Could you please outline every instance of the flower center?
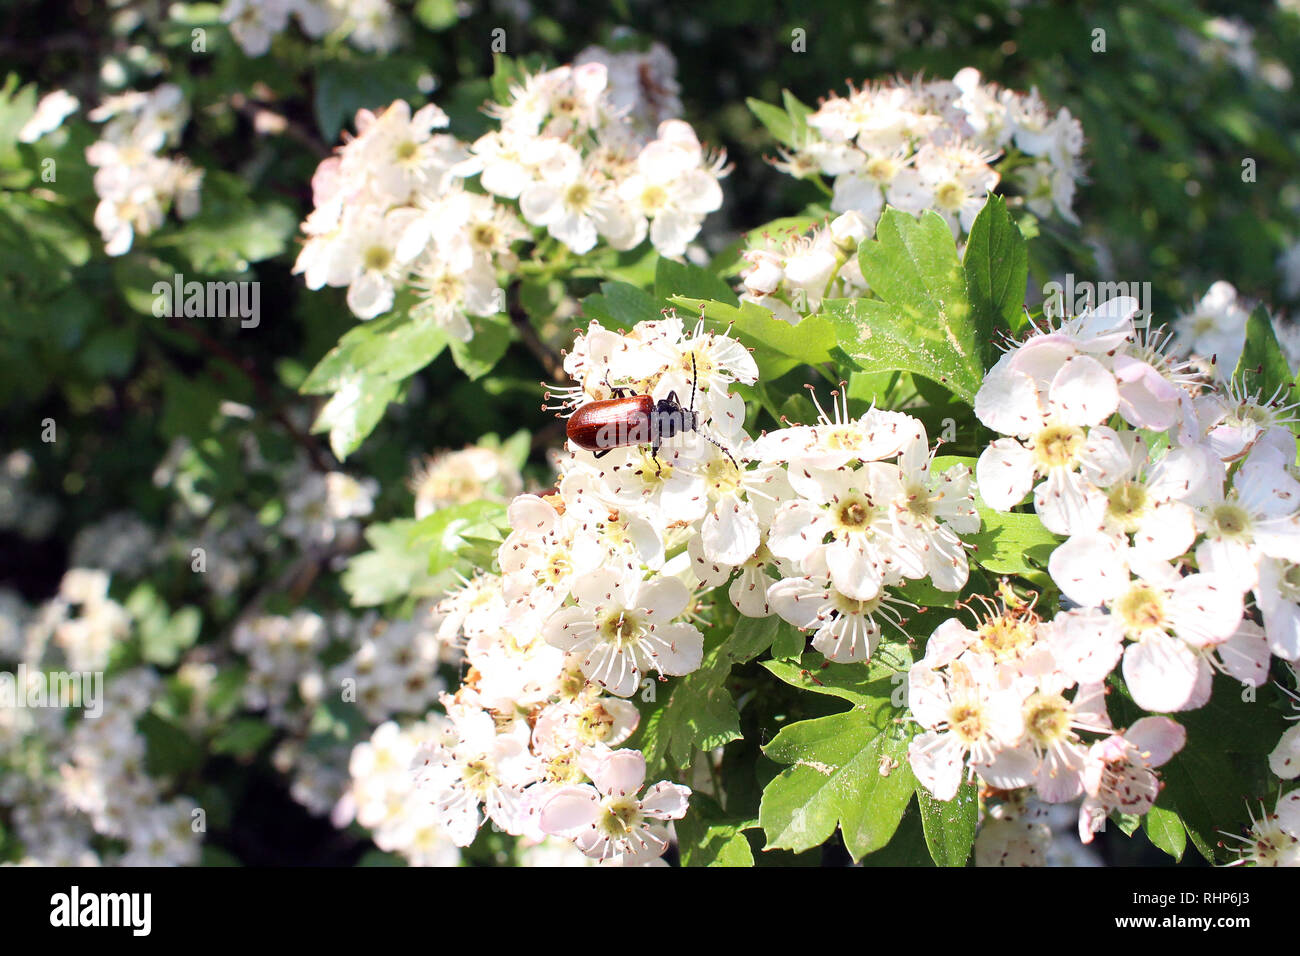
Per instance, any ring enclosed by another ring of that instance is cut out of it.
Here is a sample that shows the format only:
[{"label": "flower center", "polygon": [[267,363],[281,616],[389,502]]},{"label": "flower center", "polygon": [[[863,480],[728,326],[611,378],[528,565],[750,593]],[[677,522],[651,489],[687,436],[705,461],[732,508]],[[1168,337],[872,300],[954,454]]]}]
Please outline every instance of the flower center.
[{"label": "flower center", "polygon": [[1114,608],[1130,633],[1156,629],[1164,629],[1166,618],[1163,596],[1154,589],[1146,585],[1138,585],[1130,590],[1119,599]]},{"label": "flower center", "polygon": [[963,703],[955,706],[950,712],[948,719],[949,726],[959,737],[963,741],[968,744],[976,743],[986,738],[986,733],[983,727],[982,712],[977,706],[967,703]]},{"label": "flower center", "polygon": [[582,779],[583,773],[579,765],[577,751],[569,749],[561,751],[548,761],[546,767],[546,778],[548,782],[563,784],[577,783]]},{"label": "flower center", "polygon": [[1041,747],[1046,748],[1068,736],[1070,722],[1068,702],[1058,694],[1036,693],[1029,698],[1025,705],[1025,720],[1026,730],[1033,741]]},{"label": "flower center", "polygon": [[419,145],[412,140],[407,139],[399,144],[394,152],[399,162],[410,160],[416,156],[419,150]]},{"label": "flower center", "polygon": [[937,206],[941,208],[954,211],[960,209],[966,198],[966,191],[956,180],[949,180],[938,187],[934,193]]},{"label": "flower center", "polygon": [[590,202],[592,193],[590,188],[584,183],[576,182],[569,186],[565,194],[565,204],[572,209],[579,210],[585,209]]},{"label": "flower center", "polygon": [[1214,507],[1210,515],[1210,531],[1213,536],[1221,538],[1238,538],[1247,536],[1251,523],[1248,513],[1239,506],[1228,503],[1223,503]]},{"label": "flower center", "polygon": [[741,489],[741,475],[737,467],[728,458],[720,457],[709,462],[704,469],[705,477],[717,497],[722,497],[739,493]]},{"label": "flower center", "polygon": [[372,246],[366,250],[363,258],[364,266],[367,271],[385,271],[392,262],[392,251],[383,246]]},{"label": "flower center", "polygon": [[602,812],[597,824],[600,830],[609,837],[617,839],[626,836],[640,822],[642,815],[638,802],[632,796],[608,797],[602,804]]},{"label": "flower center", "polygon": [[887,185],[893,181],[897,174],[899,166],[898,162],[891,157],[871,157],[866,164],[864,171],[867,177],[878,183]]},{"label": "flower center", "polygon": [[581,742],[589,746],[603,742],[609,735],[613,727],[614,721],[613,715],[598,703],[593,703],[580,713],[577,719],[576,734]]},{"label": "flower center", "polygon": [[558,548],[550,553],[542,572],[542,579],[551,584],[557,584],[569,577],[572,571],[570,555],[566,548]]},{"label": "flower center", "polygon": [[1019,656],[1021,652],[1033,644],[1035,639],[1034,629],[1027,622],[1011,618],[1006,615],[1000,615],[989,619],[980,625],[977,633],[984,648],[1000,661]]},{"label": "flower center", "polygon": [[622,647],[634,645],[640,640],[640,622],[637,616],[625,609],[618,609],[607,612],[598,623],[598,630],[604,640]]},{"label": "flower center", "polygon": [[1078,455],[1086,440],[1085,431],[1080,427],[1064,425],[1050,425],[1039,432],[1034,441],[1034,451],[1039,464],[1046,469],[1068,467],[1075,464]]},{"label": "flower center", "polygon": [[1111,488],[1108,494],[1107,516],[1127,533],[1137,532],[1147,511],[1149,497],[1146,487],[1141,483],[1129,480],[1120,483]]},{"label": "flower center", "polygon": [[490,790],[493,784],[493,777],[491,769],[484,757],[465,763],[461,774],[466,790],[480,797],[480,798]]},{"label": "flower center", "polygon": [[848,533],[859,533],[867,529],[875,516],[875,507],[864,497],[854,497],[840,502],[839,508],[836,514],[836,518],[840,531]]},{"label": "flower center", "polygon": [[641,204],[646,213],[654,213],[660,211],[667,205],[668,197],[666,190],[660,185],[648,185],[641,194]]}]

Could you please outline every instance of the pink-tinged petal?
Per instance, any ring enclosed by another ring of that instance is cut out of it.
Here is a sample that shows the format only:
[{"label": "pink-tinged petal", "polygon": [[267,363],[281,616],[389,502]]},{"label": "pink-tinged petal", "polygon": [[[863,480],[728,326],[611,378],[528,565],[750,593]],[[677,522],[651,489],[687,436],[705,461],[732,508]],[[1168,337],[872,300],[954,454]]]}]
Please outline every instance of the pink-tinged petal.
[{"label": "pink-tinged petal", "polygon": [[1030,747],[1011,747],[998,751],[988,762],[972,763],[980,777],[993,787],[1009,790],[1027,786],[1033,781],[1039,764],[1037,756]]},{"label": "pink-tinged petal", "polygon": [[1279,825],[1294,838],[1300,839],[1300,790],[1294,790],[1279,799],[1276,810]]},{"label": "pink-tinged petal", "polygon": [[1186,731],[1184,727],[1172,719],[1159,716],[1148,716],[1138,720],[1125,732],[1124,737],[1142,753],[1148,765],[1152,767],[1157,767],[1164,764],[1182,749],[1186,741]]},{"label": "pink-tinged petal", "polygon": [[683,676],[697,670],[702,661],[703,635],[694,626],[686,623],[657,624],[652,637],[647,639],[654,652],[654,667],[664,674],[672,676]]},{"label": "pink-tinged petal", "polygon": [[581,760],[581,765],[602,795],[634,795],[639,792],[644,782],[645,770],[645,759],[640,751],[624,749],[601,754],[593,758]]},{"label": "pink-tinged petal", "polygon": [[1044,424],[1044,413],[1034,379],[1015,370],[992,371],[986,378],[975,398],[975,412],[980,421],[994,431],[1007,435],[1030,435]]},{"label": "pink-tinged petal", "polygon": [[1271,657],[1269,641],[1262,627],[1251,620],[1242,620],[1233,636],[1225,643],[1218,645],[1217,652],[1227,673],[1242,684],[1257,688],[1267,682]]},{"label": "pink-tinged petal", "polygon": [[692,792],[689,787],[668,782],[660,782],[649,788],[641,802],[641,809],[646,815],[656,819],[679,819],[687,812],[689,798]]},{"label": "pink-tinged petal", "polygon": [[1035,510],[1046,528],[1056,534],[1071,535],[1093,532],[1101,528],[1107,502],[1106,496],[1084,476],[1058,468],[1051,471],[1046,479],[1035,488]]},{"label": "pink-tinged petal", "polygon": [[961,784],[964,767],[965,747],[955,733],[938,733],[934,731],[928,731],[912,740],[909,746],[909,761],[915,776],[939,801],[952,800]]},{"label": "pink-tinged petal", "polygon": [[1295,779],[1300,775],[1300,723],[1289,728],[1282,736],[1274,749],[1269,756],[1269,767],[1273,774],[1279,778],[1288,780]]},{"label": "pink-tinged petal", "polygon": [[768,591],[767,601],[774,611],[785,620],[799,628],[807,630],[817,625],[819,613],[828,600],[828,593],[824,582],[805,577],[784,578],[772,584]]},{"label": "pink-tinged petal", "polygon": [[659,576],[639,586],[634,604],[638,607],[645,610],[654,622],[667,622],[681,613],[685,608],[689,600],[689,591],[681,581],[674,577]]},{"label": "pink-tinged petal", "polygon": [[1049,572],[1064,594],[1082,607],[1097,607],[1115,598],[1129,586],[1130,576],[1123,549],[1110,536],[1099,533],[1076,534],[1056,549],[1049,558]]},{"label": "pink-tinged petal", "polygon": [[1049,403],[1053,416],[1066,425],[1089,426],[1099,424],[1116,411],[1119,401],[1118,387],[1113,374],[1097,360],[1087,356],[1079,355],[1067,360],[1052,380],[1049,392]]},{"label": "pink-tinged petal", "polygon": [[1200,669],[1197,655],[1181,640],[1161,634],[1151,634],[1127,648],[1123,659],[1122,672],[1134,700],[1143,709],[1155,712],[1174,712],[1184,709],[1195,693]]},{"label": "pink-tinged petal", "polygon": [[1007,511],[1022,501],[1033,485],[1034,473],[1034,454],[1014,439],[1007,438],[994,441],[981,454],[976,467],[976,477],[980,495],[988,506],[998,511]]},{"label": "pink-tinged petal", "polygon": [[585,784],[565,787],[553,792],[542,806],[539,816],[539,825],[543,832],[555,835],[566,836],[591,825],[596,821],[599,813],[599,796],[594,788]]},{"label": "pink-tinged petal", "polygon": [[1103,681],[1119,661],[1122,654],[1122,633],[1114,624],[1112,616],[1094,608],[1085,608],[1058,615],[1054,620],[1049,640],[1053,658],[1060,669],[1071,679],[1083,683]]}]

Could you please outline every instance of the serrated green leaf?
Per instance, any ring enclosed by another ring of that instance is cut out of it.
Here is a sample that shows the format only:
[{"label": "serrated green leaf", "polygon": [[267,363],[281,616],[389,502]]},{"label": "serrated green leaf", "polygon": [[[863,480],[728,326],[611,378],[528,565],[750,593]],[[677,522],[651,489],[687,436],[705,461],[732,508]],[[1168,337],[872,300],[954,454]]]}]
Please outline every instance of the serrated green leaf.
[{"label": "serrated green leaf", "polygon": [[1144,817],[1142,823],[1143,830],[1152,843],[1177,861],[1181,861],[1186,849],[1187,835],[1181,819],[1175,811],[1156,805]]},{"label": "serrated green leaf", "polygon": [[803,851],[822,844],[839,827],[850,855],[856,860],[888,844],[909,804],[916,782],[906,758],[910,733],[894,719],[902,712],[890,706],[888,684],[870,702],[843,713],[787,725],[763,750],[768,757],[789,766],[763,789],[759,818],[767,837],[767,847]]},{"label": "serrated green leaf", "polygon": [[708,270],[692,264],[660,257],[656,267],[655,280],[655,297],[662,299],[669,299],[677,295],[702,300],[716,300],[738,308],[741,301],[726,282]]},{"label": "serrated green leaf", "polygon": [[757,820],[726,817],[715,802],[702,794],[692,794],[688,815],[675,823],[682,865],[690,867],[747,867],[755,865],[749,842],[743,831],[757,826]]},{"label": "serrated green leaf", "polygon": [[738,308],[723,302],[701,300],[684,296],[674,296],[670,301],[697,316],[703,306],[707,327],[719,333],[731,327],[731,334],[744,344],[754,348],[754,357],[763,379],[776,378],[801,364],[816,365],[830,361],[836,333],[830,322],[820,316],[809,316],[795,326],[776,318],[765,309],[750,302],[742,302]]},{"label": "serrated green leaf", "polygon": [[924,787],[918,786],[916,792],[927,848],[936,865],[954,867],[965,866],[970,856],[974,841],[978,814],[978,790],[969,782],[962,785],[951,801],[937,801]]},{"label": "serrated green leaf", "polygon": [[795,147],[799,144],[795,137],[795,124],[789,114],[782,108],[751,97],[746,99],[747,106],[776,140],[787,146]]},{"label": "serrated green leaf", "polygon": [[990,332],[997,324],[1013,329],[1022,312],[1028,279],[1028,254],[1027,243],[1008,213],[1003,197],[991,196],[972,224],[963,260],[967,292],[977,330],[982,329]]},{"label": "serrated green leaf", "polygon": [[1046,529],[1036,514],[1002,513],[986,508],[979,508],[982,530],[977,533],[963,536],[963,541],[973,546],[970,556],[971,561],[996,574],[1018,574],[1045,567],[1048,559],[1060,542],[1057,536]]},{"label": "serrated green leaf", "polygon": [[448,342],[447,334],[432,322],[421,322],[410,319],[404,310],[360,325],[348,331],[334,348],[322,358],[299,388],[303,394],[330,394],[339,390],[346,381],[360,375],[379,381],[400,381],[417,372],[439,355]]},{"label": "serrated green leaf", "polygon": [[799,662],[776,660],[765,661],[762,665],[776,677],[791,686],[814,693],[838,697],[857,706],[870,706],[878,699],[885,688],[884,695],[887,699],[896,696],[895,691],[902,686],[907,668],[910,664],[910,655],[905,645],[885,645],[878,648],[876,656],[871,663],[827,663],[822,655],[816,652],[807,652]]},{"label": "serrated green leaf", "polygon": [[513,326],[506,315],[473,319],[474,335],[468,343],[455,338],[450,341],[450,348],[453,359],[458,368],[472,380],[479,379],[491,371],[505,354],[515,334]]},{"label": "serrated green leaf", "polygon": [[751,660],[770,646],[778,628],[775,617],[753,619],[741,618],[731,633],[719,638],[714,628],[706,633],[702,665],[691,674],[670,680],[667,696],[643,710],[642,724],[631,746],[643,751],[647,762],[647,779],[658,779],[671,773],[673,767],[687,767],[696,750],[708,751],[741,737],[738,714],[731,692],[725,685],[733,665]]},{"label": "serrated green leaf", "polygon": [[1245,344],[1233,375],[1234,380],[1242,385],[1248,394],[1258,394],[1265,402],[1276,395],[1288,404],[1296,372],[1290,366],[1276,338],[1272,323],[1264,306],[1260,304],[1251,314],[1247,322]]},{"label": "serrated green leaf", "polygon": [[340,461],[345,460],[369,435],[382,417],[389,403],[397,397],[401,382],[393,380],[377,379],[365,375],[345,381],[331,399],[324,405],[311,429],[312,433],[328,432],[331,449]]},{"label": "serrated green leaf", "polygon": [[661,303],[652,295],[632,285],[622,282],[603,282],[599,293],[588,296],[581,301],[583,314],[587,319],[595,319],[616,328],[629,329],[644,321],[656,321],[663,318]]},{"label": "serrated green leaf", "polygon": [[879,222],[875,239],[864,240],[858,251],[864,277],[879,299],[841,299],[824,301],[822,315],[833,325],[839,345],[866,372],[901,370],[924,376],[947,387],[960,399],[971,405],[982,380],[986,354],[991,345],[992,326],[972,309],[967,293],[966,282],[951,233],[943,218],[929,211],[920,220],[888,207]]}]

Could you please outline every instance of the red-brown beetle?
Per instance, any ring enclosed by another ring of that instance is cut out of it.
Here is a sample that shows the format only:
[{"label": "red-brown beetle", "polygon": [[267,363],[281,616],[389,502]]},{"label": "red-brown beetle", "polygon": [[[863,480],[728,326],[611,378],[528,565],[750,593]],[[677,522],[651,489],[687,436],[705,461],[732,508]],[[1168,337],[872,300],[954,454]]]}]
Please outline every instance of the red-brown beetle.
[{"label": "red-brown beetle", "polygon": [[615,398],[588,402],[577,409],[567,421],[566,431],[568,439],[578,446],[594,453],[594,457],[599,459],[616,448],[647,444],[651,445],[653,458],[661,473],[658,452],[664,440],[681,432],[694,431],[719,448],[735,464],[732,454],[717,441],[700,430],[699,416],[694,409],[697,378],[694,355],[692,354],[693,381],[690,406],[683,409],[674,390],[657,403],[650,395],[626,394],[627,389],[611,387]]}]

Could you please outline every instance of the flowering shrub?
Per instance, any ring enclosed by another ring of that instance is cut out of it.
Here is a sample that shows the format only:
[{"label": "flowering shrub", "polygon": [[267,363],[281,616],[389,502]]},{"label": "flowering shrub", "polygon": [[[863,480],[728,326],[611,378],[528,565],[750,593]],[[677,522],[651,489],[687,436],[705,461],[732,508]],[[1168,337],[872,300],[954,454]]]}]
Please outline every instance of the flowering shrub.
[{"label": "flowering shrub", "polygon": [[[1134,177],[1178,182],[1188,219],[1166,233],[1121,211],[1110,176],[1130,145],[1095,108],[1114,76],[1074,96],[1046,69],[1000,70],[960,15],[937,11],[963,58],[885,59],[812,105],[754,72],[748,111],[696,106],[694,85],[734,86],[684,55],[690,32],[649,43],[616,34],[550,57],[491,51],[467,68],[446,51],[499,13],[455,5],[237,0],[159,10],[110,4],[92,78],[18,70],[0,91],[0,242],[12,263],[0,384],[11,404],[1,478],[0,715],[0,861],[81,864],[280,862],[569,865],[744,865],[822,861],[1003,865],[1111,859],[1127,837],[1157,859],[1279,865],[1300,864],[1300,687],[1300,486],[1295,325],[1265,304],[1294,293],[1294,226],[1267,219],[1268,255],[1197,248],[1192,230],[1228,217],[1209,174],[1132,165]],[[1241,116],[1284,115],[1293,14],[1281,9],[1269,37],[1200,14],[1175,42],[1213,89],[1244,87]],[[906,47],[904,28],[883,16],[884,49]],[[1006,24],[1040,14],[1009,4]]]}]

